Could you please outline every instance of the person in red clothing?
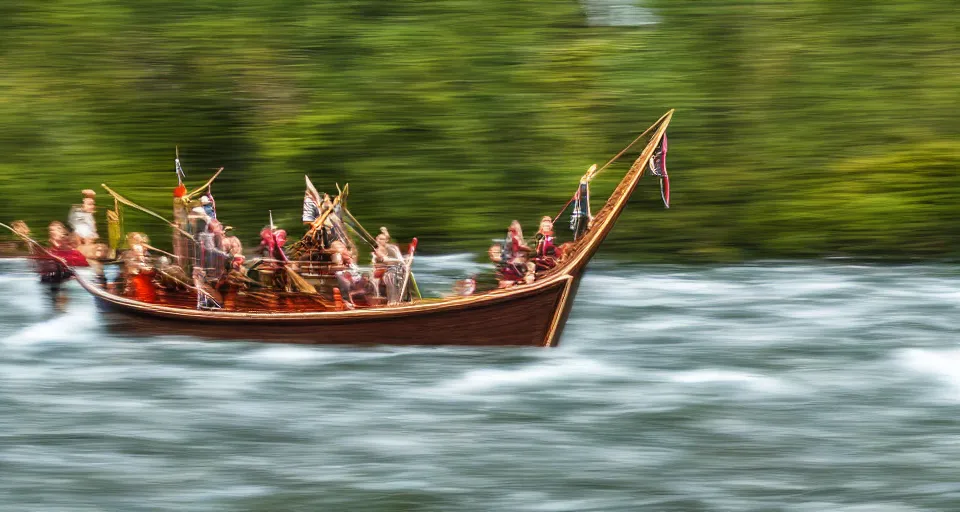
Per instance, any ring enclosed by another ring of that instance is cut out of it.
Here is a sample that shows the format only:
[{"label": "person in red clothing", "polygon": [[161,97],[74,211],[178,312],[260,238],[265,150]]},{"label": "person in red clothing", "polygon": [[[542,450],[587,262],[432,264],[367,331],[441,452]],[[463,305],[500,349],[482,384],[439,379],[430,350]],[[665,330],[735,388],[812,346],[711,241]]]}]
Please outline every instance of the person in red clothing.
[{"label": "person in red clothing", "polygon": [[286,271],[286,265],[289,261],[282,247],[286,242],[286,231],[271,225],[263,228],[260,233],[261,241],[258,251],[264,260],[259,269],[262,285],[279,290],[288,290],[288,281]]},{"label": "person in red clothing", "polygon": [[148,258],[142,235],[134,233],[128,238],[139,242],[131,244],[129,249],[124,254],[124,269],[128,295],[133,297],[136,301],[151,303],[156,302],[156,286],[153,281],[156,273]]},{"label": "person in red clothing", "polygon": [[537,243],[533,261],[536,265],[536,269],[540,271],[546,270],[555,267],[559,256],[555,241],[553,219],[549,216],[544,216],[541,220],[539,229],[536,238]]},{"label": "person in red clothing", "polygon": [[515,219],[510,226],[503,245],[499,247],[500,253],[496,254],[496,245],[490,248],[491,259],[497,264],[497,275],[501,288],[509,287],[522,280],[526,270],[527,254],[533,251],[524,242],[521,225]]},{"label": "person in red clothing", "polygon": [[[31,247],[31,251],[36,267],[36,271],[40,274],[41,282],[57,285],[73,276],[72,267],[88,266],[87,260],[76,248],[75,240],[60,221],[54,221],[48,226],[49,244],[49,249],[45,250],[38,247]],[[22,221],[15,229],[19,233],[24,234],[30,231]]]}]

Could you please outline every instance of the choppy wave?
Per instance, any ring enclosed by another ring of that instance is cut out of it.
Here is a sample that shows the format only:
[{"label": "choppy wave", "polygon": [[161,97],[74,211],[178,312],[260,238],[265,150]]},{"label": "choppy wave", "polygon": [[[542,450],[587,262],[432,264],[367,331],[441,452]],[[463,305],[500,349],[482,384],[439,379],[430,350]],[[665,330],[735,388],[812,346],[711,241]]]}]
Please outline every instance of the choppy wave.
[{"label": "choppy wave", "polygon": [[567,358],[562,360],[538,362],[511,369],[494,369],[490,368],[470,370],[458,378],[442,384],[436,388],[440,394],[454,397],[485,393],[491,390],[504,390],[511,392],[528,388],[541,388],[549,387],[558,380],[568,382],[576,380],[585,381],[597,380],[624,375],[623,371],[609,365],[583,358]]},{"label": "choppy wave", "polygon": [[896,358],[906,371],[912,372],[916,375],[943,386],[942,393],[947,398],[960,402],[960,348],[939,350],[919,349],[904,349],[898,352]]}]

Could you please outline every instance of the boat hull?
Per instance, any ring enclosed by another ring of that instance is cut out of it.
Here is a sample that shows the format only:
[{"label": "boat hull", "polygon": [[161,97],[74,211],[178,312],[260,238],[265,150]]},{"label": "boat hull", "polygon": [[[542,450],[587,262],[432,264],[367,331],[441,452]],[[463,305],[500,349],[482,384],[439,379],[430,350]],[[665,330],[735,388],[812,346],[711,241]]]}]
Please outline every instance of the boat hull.
[{"label": "boat hull", "polygon": [[563,279],[523,296],[505,296],[504,300],[464,301],[457,307],[411,309],[404,306],[361,314],[366,312],[338,312],[293,316],[282,320],[250,316],[180,318],[148,307],[134,307],[103,296],[96,297],[109,328],[122,332],[139,335],[189,335],[203,338],[311,344],[430,345],[503,346],[555,346],[574,297],[570,294],[572,279]]}]

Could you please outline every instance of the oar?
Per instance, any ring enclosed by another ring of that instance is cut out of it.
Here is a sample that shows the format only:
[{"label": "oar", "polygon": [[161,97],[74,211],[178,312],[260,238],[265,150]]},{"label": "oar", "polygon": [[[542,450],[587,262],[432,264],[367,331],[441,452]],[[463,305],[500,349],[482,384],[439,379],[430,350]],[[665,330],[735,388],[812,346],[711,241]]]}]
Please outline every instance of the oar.
[{"label": "oar", "polygon": [[417,238],[413,238],[408,249],[408,258],[404,265],[405,269],[404,279],[400,290],[399,299],[402,303],[404,294],[410,279],[412,264],[416,247],[418,242]]}]

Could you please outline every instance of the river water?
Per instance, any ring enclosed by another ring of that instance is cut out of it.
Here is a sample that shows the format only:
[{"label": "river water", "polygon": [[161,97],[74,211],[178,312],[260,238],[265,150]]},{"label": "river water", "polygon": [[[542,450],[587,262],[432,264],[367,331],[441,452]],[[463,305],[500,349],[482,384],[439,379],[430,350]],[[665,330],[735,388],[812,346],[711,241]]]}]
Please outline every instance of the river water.
[{"label": "river water", "polygon": [[[67,301],[58,313],[21,260],[0,263],[0,510],[98,510],[603,511],[697,511],[701,510],[876,511],[960,510],[960,272],[949,266],[865,266],[837,263],[777,263],[711,267],[594,265],[584,280],[560,347],[555,349],[326,347],[219,342],[161,335],[135,339],[105,331],[93,303],[74,282],[67,287]],[[422,288],[437,292],[476,267],[465,257],[421,258],[417,265]]]}]

